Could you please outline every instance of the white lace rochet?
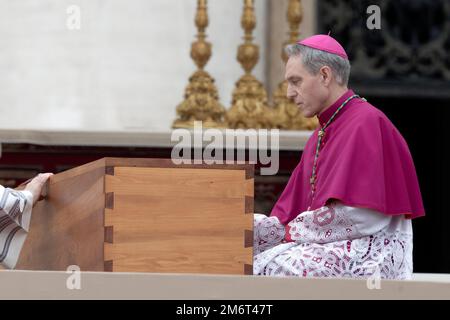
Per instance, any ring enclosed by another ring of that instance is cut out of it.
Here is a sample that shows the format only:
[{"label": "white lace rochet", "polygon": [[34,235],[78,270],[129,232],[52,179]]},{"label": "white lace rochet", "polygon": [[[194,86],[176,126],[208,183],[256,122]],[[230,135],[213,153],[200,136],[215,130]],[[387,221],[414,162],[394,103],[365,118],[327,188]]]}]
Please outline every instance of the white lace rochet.
[{"label": "white lace rochet", "polygon": [[394,216],[389,216],[370,209],[351,207],[336,202],[313,211],[306,211],[300,214],[286,226],[282,225],[276,217],[270,217],[260,214],[254,214],[254,274],[277,276],[332,277],[366,278],[377,274],[383,279],[410,279],[412,275],[412,229],[411,220],[405,219],[404,215]]}]

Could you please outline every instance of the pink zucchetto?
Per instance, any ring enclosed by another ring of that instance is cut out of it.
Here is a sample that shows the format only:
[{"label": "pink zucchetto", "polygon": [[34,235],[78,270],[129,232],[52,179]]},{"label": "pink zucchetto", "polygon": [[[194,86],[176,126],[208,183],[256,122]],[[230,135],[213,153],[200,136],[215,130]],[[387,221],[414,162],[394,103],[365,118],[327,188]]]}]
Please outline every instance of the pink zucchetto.
[{"label": "pink zucchetto", "polygon": [[343,47],[335,39],[328,35],[315,35],[298,42],[298,44],[330,53],[338,55],[348,61],[348,57]]}]

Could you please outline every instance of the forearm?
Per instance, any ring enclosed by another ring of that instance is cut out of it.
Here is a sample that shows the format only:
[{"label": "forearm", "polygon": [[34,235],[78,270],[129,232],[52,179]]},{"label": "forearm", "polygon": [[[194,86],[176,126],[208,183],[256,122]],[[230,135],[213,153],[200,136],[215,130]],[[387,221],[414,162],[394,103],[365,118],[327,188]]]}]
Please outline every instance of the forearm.
[{"label": "forearm", "polygon": [[33,200],[32,194],[28,191],[18,191],[0,186],[0,264],[8,268],[14,268],[24,242],[26,238],[30,223]]}]

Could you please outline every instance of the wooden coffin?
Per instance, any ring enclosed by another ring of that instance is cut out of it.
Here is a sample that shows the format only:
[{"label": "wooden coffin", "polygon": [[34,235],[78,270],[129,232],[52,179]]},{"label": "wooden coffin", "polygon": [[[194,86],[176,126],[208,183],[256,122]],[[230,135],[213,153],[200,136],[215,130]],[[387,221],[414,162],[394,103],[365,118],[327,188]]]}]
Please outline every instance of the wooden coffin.
[{"label": "wooden coffin", "polygon": [[47,186],[47,197],[33,208],[30,232],[20,256],[16,269],[37,270],[67,270],[68,266],[76,265],[83,271],[204,273],[229,274],[252,274],[253,216],[253,165],[174,165],[170,159],[135,159],[105,158],[52,176]]}]

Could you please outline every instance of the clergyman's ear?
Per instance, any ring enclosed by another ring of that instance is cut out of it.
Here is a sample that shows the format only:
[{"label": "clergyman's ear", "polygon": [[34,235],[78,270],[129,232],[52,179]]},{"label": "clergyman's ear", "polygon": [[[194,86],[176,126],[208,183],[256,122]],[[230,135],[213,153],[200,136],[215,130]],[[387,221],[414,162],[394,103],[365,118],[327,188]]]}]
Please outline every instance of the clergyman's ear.
[{"label": "clergyman's ear", "polygon": [[319,71],[321,78],[325,86],[327,86],[329,85],[331,81],[332,73],[331,68],[327,66],[323,66]]}]

